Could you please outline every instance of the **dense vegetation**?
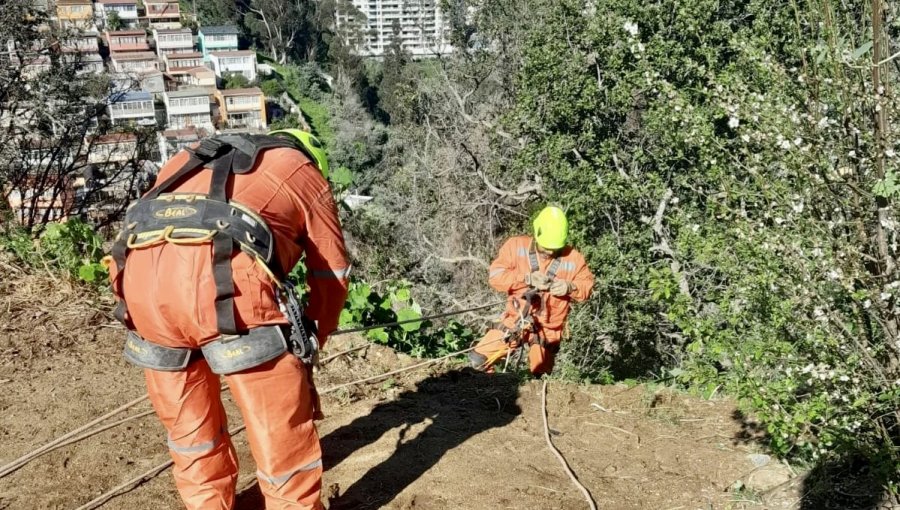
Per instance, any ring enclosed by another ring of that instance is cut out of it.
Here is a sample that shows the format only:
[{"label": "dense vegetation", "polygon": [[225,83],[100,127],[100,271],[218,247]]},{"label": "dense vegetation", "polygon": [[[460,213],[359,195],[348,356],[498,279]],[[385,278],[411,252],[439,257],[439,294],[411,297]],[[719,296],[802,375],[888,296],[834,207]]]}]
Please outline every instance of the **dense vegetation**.
[{"label": "dense vegetation", "polygon": [[[287,93],[300,103],[310,127],[326,141],[342,190],[375,196],[368,206],[343,212],[358,275],[343,323],[396,318],[400,310],[429,310],[488,301],[485,268],[504,237],[527,230],[529,217],[546,202],[558,202],[570,213],[573,243],[584,252],[599,281],[593,298],[574,312],[559,372],[579,380],[665,379],[707,396],[723,392],[734,396],[763,423],[772,451],[804,462],[844,456],[864,459],[895,492],[900,463],[900,358],[897,196],[900,188],[896,141],[899,13],[880,0],[859,2],[742,0],[483,0],[443,2],[453,21],[454,54],[417,62],[395,43],[381,63],[354,58],[346,43],[362,38],[359,25],[336,36],[333,9],[349,9],[345,2],[294,2],[283,19],[271,10],[284,3],[249,1],[238,6],[217,0],[197,0],[198,11],[241,23],[249,39],[279,64],[279,80],[263,86]],[[420,337],[406,333],[376,338],[425,354],[457,345],[458,337]],[[264,28],[296,17],[303,19],[293,39]]]}]

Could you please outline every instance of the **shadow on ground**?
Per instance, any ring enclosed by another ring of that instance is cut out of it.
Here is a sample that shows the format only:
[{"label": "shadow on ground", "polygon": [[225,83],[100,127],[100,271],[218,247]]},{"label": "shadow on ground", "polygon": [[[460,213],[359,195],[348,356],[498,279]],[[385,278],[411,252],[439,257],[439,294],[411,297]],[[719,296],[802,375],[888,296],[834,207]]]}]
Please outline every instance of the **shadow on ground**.
[{"label": "shadow on ground", "polygon": [[[371,468],[359,479],[331,499],[330,509],[337,510],[379,508],[391,502],[407,487],[435,465],[447,452],[479,433],[509,424],[521,411],[516,403],[519,381],[516,376],[507,374],[489,375],[465,369],[432,376],[422,381],[413,390],[405,391],[392,400],[378,405],[368,414],[332,432],[322,439],[325,470],[333,468],[364,447],[375,442],[387,432],[400,427],[400,437],[393,452],[386,460]],[[408,439],[407,435],[413,426],[422,423],[426,426],[414,438]]]}]

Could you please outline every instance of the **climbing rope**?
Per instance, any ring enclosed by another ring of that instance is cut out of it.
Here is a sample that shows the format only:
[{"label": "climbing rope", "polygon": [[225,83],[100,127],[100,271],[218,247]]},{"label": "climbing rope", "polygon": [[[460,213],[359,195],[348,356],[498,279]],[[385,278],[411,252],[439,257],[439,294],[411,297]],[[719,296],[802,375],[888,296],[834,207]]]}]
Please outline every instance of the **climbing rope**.
[{"label": "climbing rope", "polygon": [[[89,502],[77,508],[76,510],[93,510],[101,506],[118,495],[129,490],[146,481],[160,474],[173,465],[173,460],[168,460],[102,494]],[[365,378],[334,386],[321,391],[319,394],[323,395],[335,392],[346,387],[377,381],[401,373],[436,364],[447,359],[472,351],[475,347],[471,347],[447,355],[403,368],[374,376]],[[233,436],[245,430],[245,425],[241,425],[228,432]]]},{"label": "climbing rope", "polygon": [[[126,422],[130,421],[152,414],[153,410],[143,412],[106,425],[98,429],[87,431],[92,427],[149,399],[148,395],[143,395],[70,432],[65,434],[22,456],[0,467],[0,480],[37,458],[52,451],[87,438]],[[405,324],[452,316],[459,315],[496,306],[505,303],[505,299],[486,304],[461,310],[442,313],[415,319],[335,331],[331,336],[336,336],[376,329],[393,327]],[[328,356],[319,362],[323,363],[340,356],[369,346],[365,344]],[[467,352],[472,349],[469,349],[429,361],[438,361]],[[401,372],[395,371],[380,377],[385,377]],[[341,386],[345,387],[356,383],[349,383]],[[223,384],[222,389],[227,391],[227,387]],[[424,366],[424,363],[415,366]]]},{"label": "climbing rope", "polygon": [[579,481],[576,475],[572,470],[563,456],[553,444],[550,435],[550,430],[548,422],[547,407],[547,392],[548,382],[545,378],[543,382],[542,393],[542,414],[544,429],[544,436],[548,446],[560,462],[572,482],[583,494],[591,510],[597,510],[596,504],[587,488]]}]

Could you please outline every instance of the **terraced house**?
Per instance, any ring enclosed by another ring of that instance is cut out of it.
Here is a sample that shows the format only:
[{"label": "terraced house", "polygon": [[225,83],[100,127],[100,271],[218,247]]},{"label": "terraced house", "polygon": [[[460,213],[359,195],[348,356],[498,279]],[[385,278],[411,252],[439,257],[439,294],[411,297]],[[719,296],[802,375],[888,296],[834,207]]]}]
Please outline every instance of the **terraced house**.
[{"label": "terraced house", "polygon": [[190,53],[174,53],[168,54],[163,57],[167,72],[171,72],[180,70],[193,68],[203,66],[203,55],[197,52],[192,52]]},{"label": "terraced house", "polygon": [[250,81],[256,80],[257,74],[257,64],[255,52],[247,50],[239,51],[213,52],[209,53],[209,61],[217,77],[223,80],[231,75],[241,74]]},{"label": "terraced house", "polygon": [[111,53],[110,59],[112,70],[117,73],[124,73],[131,74],[142,73],[150,71],[159,71],[160,63],[155,53],[147,51],[143,52]]},{"label": "terraced house", "polygon": [[172,54],[194,53],[194,47],[192,31],[188,28],[170,29],[162,29],[158,28],[153,30],[153,35],[156,47],[157,54],[161,57]]},{"label": "terraced house", "polygon": [[221,128],[228,129],[264,130],[267,125],[265,96],[259,88],[218,90],[214,93],[219,107],[219,123]]},{"label": "terraced house", "polygon": [[111,19],[116,16],[120,22],[122,27],[133,27],[138,25],[138,9],[136,0],[99,0],[96,5],[96,16],[97,24],[102,27],[108,27]]},{"label": "terraced house", "polygon": [[208,89],[186,89],[175,91],[168,91],[163,95],[167,113],[167,124],[169,129],[178,129],[192,127],[213,130],[213,125],[211,116],[210,97]]},{"label": "terraced house", "polygon": [[120,94],[118,94],[110,98],[108,108],[110,120],[114,125],[136,125],[148,127],[156,125],[156,119],[153,99],[150,93],[145,91],[130,91]]},{"label": "terraced house", "polygon": [[73,28],[85,30],[94,28],[94,16],[93,3],[89,0],[56,0],[56,14],[59,25],[63,28]]},{"label": "terraced house", "polygon": [[121,30],[119,31],[106,31],[104,35],[107,45],[111,53],[138,52],[145,52],[150,51],[150,46],[147,40],[144,30]]},{"label": "terraced house", "polygon": [[144,0],[146,20],[149,26],[154,28],[171,29],[177,29],[181,28],[181,17],[180,6],[177,0]]},{"label": "terraced house", "polygon": [[211,52],[234,51],[238,51],[238,40],[239,30],[234,26],[207,26],[201,27],[198,31],[198,46],[205,59],[208,58]]}]

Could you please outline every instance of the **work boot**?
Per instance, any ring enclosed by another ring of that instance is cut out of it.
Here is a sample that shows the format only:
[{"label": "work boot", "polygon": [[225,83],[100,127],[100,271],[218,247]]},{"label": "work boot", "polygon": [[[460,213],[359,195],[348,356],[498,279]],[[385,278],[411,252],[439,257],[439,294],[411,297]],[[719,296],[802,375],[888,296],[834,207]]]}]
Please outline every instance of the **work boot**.
[{"label": "work boot", "polygon": [[471,350],[468,354],[471,366],[476,369],[482,369],[484,364],[487,360],[487,357],[481,354]]}]

